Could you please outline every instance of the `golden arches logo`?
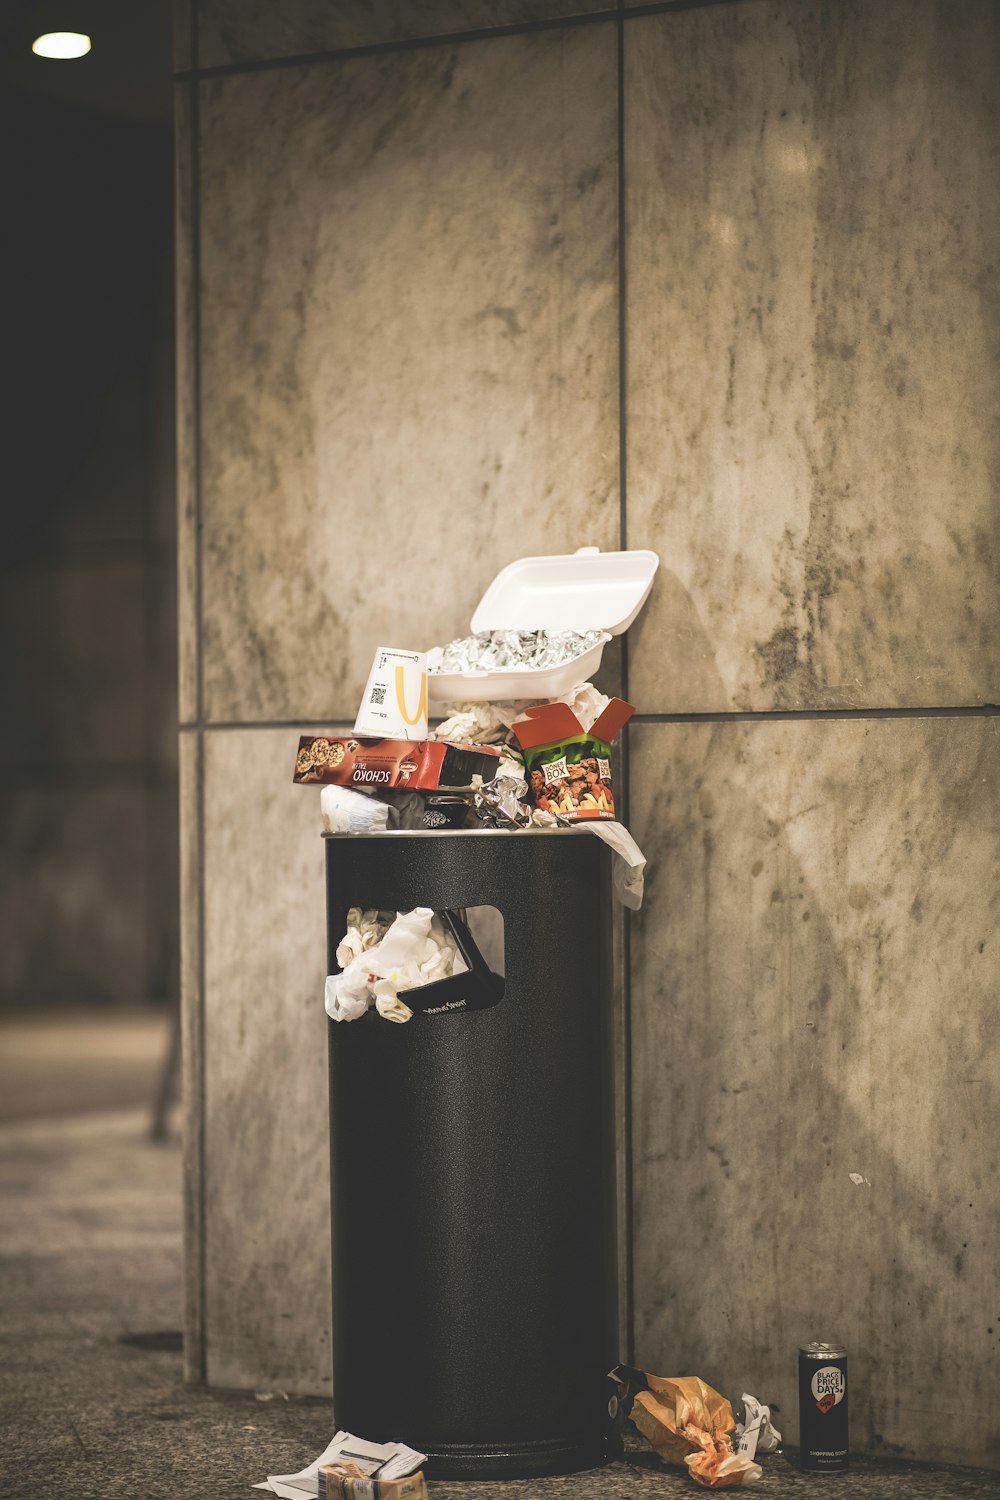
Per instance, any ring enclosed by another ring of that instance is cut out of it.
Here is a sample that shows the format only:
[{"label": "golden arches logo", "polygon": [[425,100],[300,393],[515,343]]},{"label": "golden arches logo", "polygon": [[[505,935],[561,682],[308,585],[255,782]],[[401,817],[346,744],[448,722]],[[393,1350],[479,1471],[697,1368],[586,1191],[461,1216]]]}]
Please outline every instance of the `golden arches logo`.
[{"label": "golden arches logo", "polygon": [[397,665],[395,669],[395,683],[397,704],[403,719],[407,724],[412,726],[426,720],[428,710],[427,695],[427,672],[420,672],[420,689],[416,713],[411,716],[407,709],[405,695],[405,671],[403,666]]}]

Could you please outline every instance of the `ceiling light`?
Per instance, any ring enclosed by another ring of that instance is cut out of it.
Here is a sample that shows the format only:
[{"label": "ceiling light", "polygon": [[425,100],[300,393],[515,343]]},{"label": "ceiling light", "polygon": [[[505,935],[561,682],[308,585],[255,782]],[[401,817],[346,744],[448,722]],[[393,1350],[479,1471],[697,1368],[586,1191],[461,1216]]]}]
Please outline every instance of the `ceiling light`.
[{"label": "ceiling light", "polygon": [[72,32],[50,32],[37,37],[32,44],[32,52],[43,57],[59,59],[77,58],[86,55],[91,49],[91,39],[88,35]]}]

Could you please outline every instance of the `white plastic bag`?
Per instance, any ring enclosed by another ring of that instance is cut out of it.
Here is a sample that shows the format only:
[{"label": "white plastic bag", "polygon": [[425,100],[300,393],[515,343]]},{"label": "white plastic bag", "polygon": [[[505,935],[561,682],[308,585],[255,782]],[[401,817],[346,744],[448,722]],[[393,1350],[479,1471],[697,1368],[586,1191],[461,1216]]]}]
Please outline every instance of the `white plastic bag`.
[{"label": "white plastic bag", "polygon": [[613,886],[616,894],[623,905],[633,910],[640,910],[643,900],[646,859],[636,842],[624,825],[616,821],[599,819],[589,819],[577,824],[600,837],[609,845],[615,855],[612,871]]},{"label": "white plastic bag", "polygon": [[330,833],[368,833],[385,830],[389,822],[389,808],[379,800],[348,787],[337,784],[329,784],[322,787],[320,796],[321,812],[324,830]]}]

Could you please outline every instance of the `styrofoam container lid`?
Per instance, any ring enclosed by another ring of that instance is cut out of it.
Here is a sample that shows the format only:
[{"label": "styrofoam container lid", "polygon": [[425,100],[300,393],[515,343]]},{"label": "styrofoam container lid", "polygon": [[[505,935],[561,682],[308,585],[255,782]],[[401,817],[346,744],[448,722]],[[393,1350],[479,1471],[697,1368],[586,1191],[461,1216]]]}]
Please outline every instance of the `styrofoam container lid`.
[{"label": "styrofoam container lid", "polygon": [[494,578],[471,618],[473,633],[503,630],[585,631],[603,629],[617,636],[630,626],[648,596],[660,560],[655,552],[643,549],[602,553],[597,547],[584,547],[572,554],[528,557],[509,564]]}]

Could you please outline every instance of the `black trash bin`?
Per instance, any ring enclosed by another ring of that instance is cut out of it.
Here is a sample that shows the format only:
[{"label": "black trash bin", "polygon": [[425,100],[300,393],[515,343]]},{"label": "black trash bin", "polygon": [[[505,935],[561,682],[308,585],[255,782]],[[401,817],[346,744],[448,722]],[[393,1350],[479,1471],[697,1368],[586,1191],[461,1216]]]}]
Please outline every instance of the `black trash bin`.
[{"label": "black trash bin", "polygon": [[371,1011],[355,1022],[329,1022],[333,1244],[333,1387],[336,1424],[369,1439],[402,1441],[429,1454],[428,1474],[443,1477],[534,1476],[595,1467],[609,1456],[606,1373],[617,1361],[610,854],[603,841],[583,831],[444,831],[326,836],[329,973],[350,906],[393,910],[495,907],[504,917],[504,993],[475,1010],[447,1008],[396,1025]]}]

